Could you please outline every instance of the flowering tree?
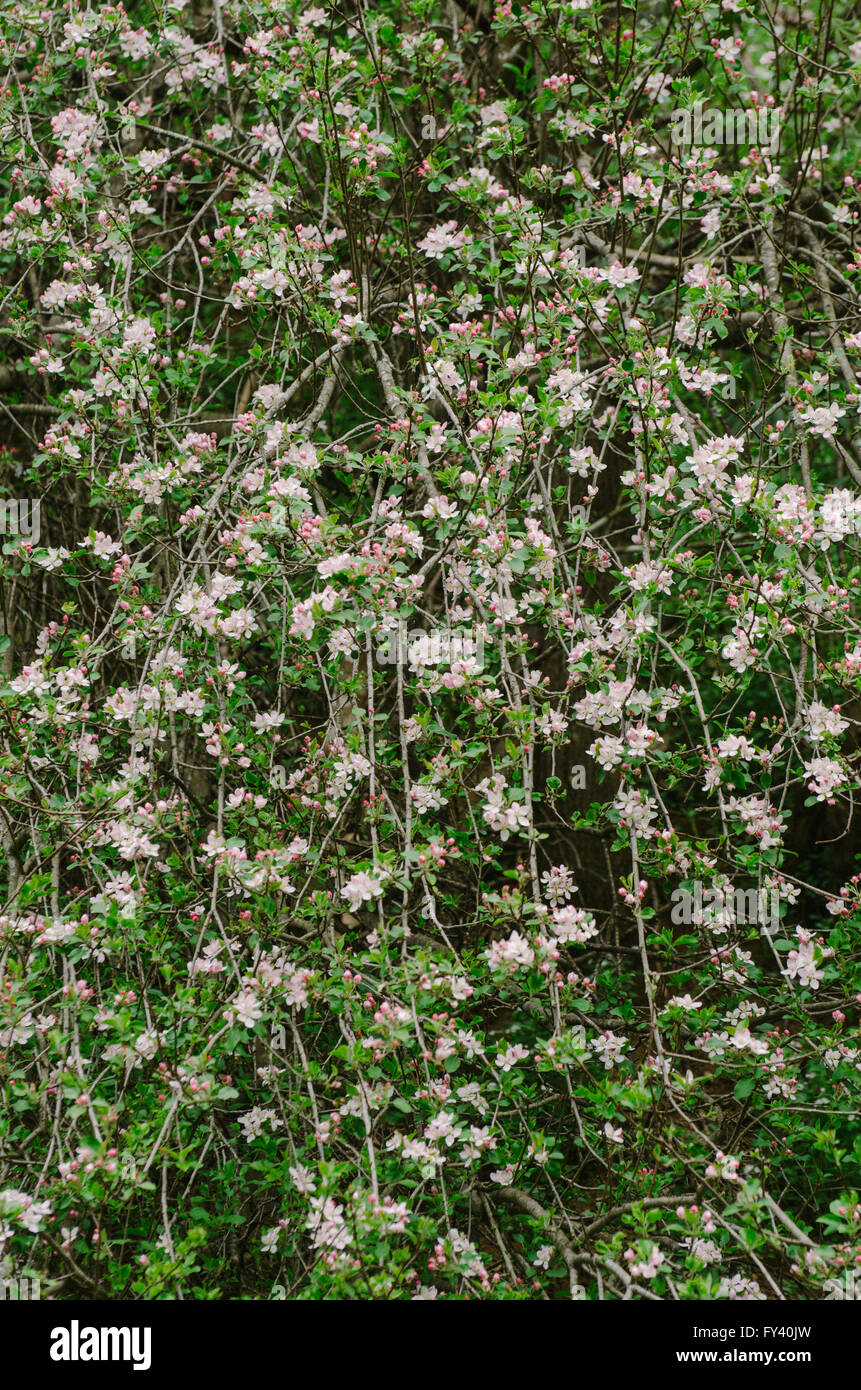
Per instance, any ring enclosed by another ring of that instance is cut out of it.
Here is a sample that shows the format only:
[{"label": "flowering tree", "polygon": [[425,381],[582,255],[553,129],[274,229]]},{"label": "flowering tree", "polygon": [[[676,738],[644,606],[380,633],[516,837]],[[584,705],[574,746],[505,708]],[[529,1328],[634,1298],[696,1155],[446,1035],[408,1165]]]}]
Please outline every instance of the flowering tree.
[{"label": "flowering tree", "polygon": [[646,0],[623,10],[588,0],[379,0],[305,6],[293,0],[141,0],[99,7],[22,1],[2,12],[3,493],[0,832],[4,901],[0,923],[0,1243],[4,1259],[60,1298],[822,1299],[861,1257],[858,1142],[861,881],[854,872],[861,667],[861,426],[857,142],[861,54],[848,13],[730,0]]}]

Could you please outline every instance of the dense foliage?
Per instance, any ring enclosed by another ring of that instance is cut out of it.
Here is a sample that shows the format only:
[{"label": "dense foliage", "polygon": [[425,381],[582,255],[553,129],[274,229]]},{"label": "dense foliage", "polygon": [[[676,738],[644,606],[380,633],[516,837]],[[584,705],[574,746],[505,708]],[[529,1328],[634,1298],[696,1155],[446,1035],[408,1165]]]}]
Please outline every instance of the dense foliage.
[{"label": "dense foliage", "polygon": [[861,883],[855,873],[861,693],[861,389],[858,137],[861,55],[852,9],[743,0],[505,0],[345,0],[308,9],[294,0],[145,0],[96,6],[20,0],[0,15],[2,219],[0,833],[4,903],[0,920],[0,1243],[6,1268],[40,1278],[43,1296],[74,1298],[804,1299],[848,1296],[861,1254],[858,1136]]}]

